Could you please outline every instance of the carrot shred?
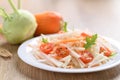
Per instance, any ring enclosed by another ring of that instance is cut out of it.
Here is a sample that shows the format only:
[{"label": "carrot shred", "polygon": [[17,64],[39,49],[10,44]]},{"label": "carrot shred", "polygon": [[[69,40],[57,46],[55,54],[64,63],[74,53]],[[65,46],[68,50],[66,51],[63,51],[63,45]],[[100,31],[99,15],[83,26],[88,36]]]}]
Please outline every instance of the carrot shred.
[{"label": "carrot shred", "polygon": [[62,43],[74,42],[79,41],[79,39],[67,39],[63,40],[56,42],[57,44]]}]

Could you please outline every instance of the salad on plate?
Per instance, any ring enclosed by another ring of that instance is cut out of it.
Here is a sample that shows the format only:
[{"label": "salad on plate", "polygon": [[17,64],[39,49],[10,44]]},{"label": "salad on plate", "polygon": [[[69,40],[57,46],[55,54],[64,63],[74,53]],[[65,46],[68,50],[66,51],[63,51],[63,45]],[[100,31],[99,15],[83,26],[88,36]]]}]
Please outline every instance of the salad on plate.
[{"label": "salad on plate", "polygon": [[36,44],[34,44],[34,40],[32,44],[32,42],[28,45],[31,49],[30,52],[38,62],[43,63],[47,65],[55,67],[68,69],[87,68],[95,67],[100,66],[112,60],[112,56],[116,54],[117,54],[116,51],[110,43],[106,41],[103,37],[97,34],[89,33],[91,32],[79,31],[71,31],[69,32],[61,32],[57,34],[49,35],[43,35],[43,34],[36,40]]}]

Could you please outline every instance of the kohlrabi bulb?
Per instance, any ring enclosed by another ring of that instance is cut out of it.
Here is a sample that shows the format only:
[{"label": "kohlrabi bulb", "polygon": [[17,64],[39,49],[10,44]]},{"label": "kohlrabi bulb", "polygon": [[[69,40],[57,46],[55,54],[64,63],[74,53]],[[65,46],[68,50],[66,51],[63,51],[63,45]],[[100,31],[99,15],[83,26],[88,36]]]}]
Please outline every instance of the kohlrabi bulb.
[{"label": "kohlrabi bulb", "polygon": [[3,9],[3,13],[2,15],[4,18],[3,26],[2,28],[2,32],[5,37],[9,43],[13,44],[17,44],[21,43],[26,40],[32,38],[35,32],[37,25],[35,17],[29,12],[25,10],[17,10],[14,6],[11,0],[8,0],[12,7],[14,11],[15,12],[9,15],[7,15],[7,14]]},{"label": "kohlrabi bulb", "polygon": [[18,14],[14,13],[10,15],[9,14],[10,21],[9,19],[5,19],[3,25],[2,31],[4,35],[8,41],[9,43],[16,44],[20,43],[32,37],[33,37],[33,35],[36,29],[37,23],[36,25],[36,21],[33,15],[27,11],[23,10],[18,10]]}]

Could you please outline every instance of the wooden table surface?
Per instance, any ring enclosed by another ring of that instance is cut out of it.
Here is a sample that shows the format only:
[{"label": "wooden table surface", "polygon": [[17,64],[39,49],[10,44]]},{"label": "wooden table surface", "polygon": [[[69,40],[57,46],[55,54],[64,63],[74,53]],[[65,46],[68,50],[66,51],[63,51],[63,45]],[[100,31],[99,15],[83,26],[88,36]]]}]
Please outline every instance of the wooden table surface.
[{"label": "wooden table surface", "polygon": [[[22,0],[22,8],[31,11],[32,13],[36,13],[48,10],[52,10],[60,12],[69,25],[68,25],[71,29],[74,25],[74,28],[83,29],[89,29],[94,32],[96,32],[105,36],[111,37],[119,41],[120,39],[120,0]],[[120,80],[120,65],[108,70],[98,72],[79,74],[81,73],[74,74],[60,73],[45,71],[31,66],[21,61],[17,54],[17,50],[19,46],[20,45],[11,45],[3,41],[1,37],[0,38],[0,45],[5,48],[9,50],[13,55],[14,56],[10,59],[5,59],[0,57],[0,80]],[[0,6],[5,7],[8,12],[12,12],[11,8],[10,8],[8,3],[7,0],[0,0]],[[2,23],[2,19],[0,17],[0,23]],[[12,0],[15,1],[16,3],[16,0]]]}]

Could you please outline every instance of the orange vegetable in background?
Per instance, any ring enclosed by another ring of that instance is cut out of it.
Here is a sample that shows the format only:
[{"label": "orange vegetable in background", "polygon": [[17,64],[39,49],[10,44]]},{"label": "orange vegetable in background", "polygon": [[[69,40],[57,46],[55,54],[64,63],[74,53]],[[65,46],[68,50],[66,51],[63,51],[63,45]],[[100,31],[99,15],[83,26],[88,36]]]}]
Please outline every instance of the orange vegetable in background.
[{"label": "orange vegetable in background", "polygon": [[38,25],[35,33],[35,36],[39,36],[41,33],[44,34],[50,34],[59,32],[61,28],[63,20],[62,16],[58,13],[53,11],[48,11],[46,12],[40,13],[35,15],[36,20]]}]

